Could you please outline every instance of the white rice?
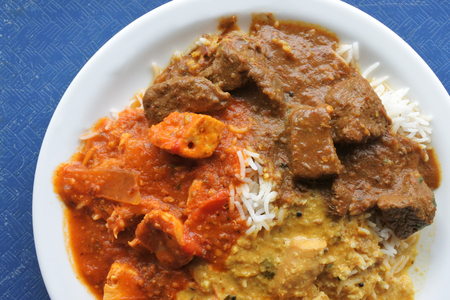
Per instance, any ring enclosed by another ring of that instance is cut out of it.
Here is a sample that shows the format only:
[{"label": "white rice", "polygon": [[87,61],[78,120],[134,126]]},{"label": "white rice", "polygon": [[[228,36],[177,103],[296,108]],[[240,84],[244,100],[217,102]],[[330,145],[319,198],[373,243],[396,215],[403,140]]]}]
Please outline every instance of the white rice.
[{"label": "white rice", "polygon": [[366,218],[366,223],[373,233],[378,237],[381,250],[384,254],[390,257],[394,257],[398,251],[402,241],[396,236],[395,232],[384,223],[379,216],[374,215],[367,219]]},{"label": "white rice", "polygon": [[356,64],[356,62],[359,58],[359,46],[358,42],[354,42],[353,44],[346,44],[340,45],[336,51],[336,55],[337,54],[348,64]]},{"label": "white rice", "polygon": [[410,259],[409,255],[402,255],[400,254],[414,244],[420,235],[417,233],[413,234],[405,240],[402,240],[396,236],[395,232],[384,223],[379,216],[375,215],[366,219],[366,223],[368,226],[378,238],[381,250],[385,256],[383,263],[386,269],[385,280],[389,281],[392,276],[402,271]]},{"label": "white rice", "polygon": [[87,140],[92,138],[100,134],[100,132],[99,131],[96,131],[92,132],[87,132],[83,134],[78,138],[81,140]]},{"label": "white rice", "polygon": [[155,62],[153,62],[151,63],[153,75],[153,82],[156,78],[156,77],[160,75],[162,71],[161,70],[161,69],[157,63]]},{"label": "white rice", "polygon": [[[143,98],[146,91],[145,89],[142,89],[136,93],[130,100],[128,104],[128,107],[132,107],[132,105],[134,105],[134,109],[143,109]],[[133,104],[137,103],[140,105],[135,105]]]},{"label": "white rice", "polygon": [[236,207],[240,215],[241,219],[246,221],[249,228],[245,233],[249,235],[259,231],[263,228],[269,231],[271,227],[275,225],[275,221],[278,220],[284,216],[284,210],[280,210],[272,204],[279,194],[273,190],[273,183],[270,176],[264,176],[263,171],[263,161],[258,153],[245,149],[236,152],[239,162],[239,169],[235,176],[240,180],[240,184],[236,186],[230,184],[230,207]]},{"label": "white rice", "polygon": [[110,112],[113,118],[114,123],[115,122],[119,119],[119,115],[120,111],[115,109],[111,109]]}]

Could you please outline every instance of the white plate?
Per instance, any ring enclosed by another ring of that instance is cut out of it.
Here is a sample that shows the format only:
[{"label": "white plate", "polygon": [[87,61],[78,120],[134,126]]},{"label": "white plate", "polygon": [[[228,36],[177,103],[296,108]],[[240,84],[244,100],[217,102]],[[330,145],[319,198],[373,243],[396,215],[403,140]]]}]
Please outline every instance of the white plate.
[{"label": "white plate", "polygon": [[421,238],[422,252],[419,264],[421,272],[428,265],[428,276],[415,276],[415,286],[420,288],[416,299],[447,299],[448,271],[450,267],[450,244],[449,239],[450,223],[447,216],[450,211],[450,203],[445,196],[450,194],[449,176],[450,162],[449,144],[447,136],[450,125],[450,100],[448,94],[432,71],[418,55],[400,38],[376,20],[355,8],[337,0],[285,0],[281,1],[265,0],[178,0],[157,8],[135,21],[120,32],[101,48],[83,68],[66,91],[53,116],[43,142],[36,170],[33,199],[33,225],[37,254],[43,278],[50,296],[54,300],[68,300],[93,299],[85,287],[77,280],[66,248],[63,218],[63,205],[53,192],[52,179],[53,172],[60,163],[68,160],[79,146],[78,137],[99,118],[109,114],[110,108],[123,109],[134,93],[148,85],[151,79],[151,61],[165,67],[174,50],[183,50],[203,33],[216,32],[218,18],[236,13],[242,29],[247,30],[252,12],[273,12],[277,18],[299,20],[322,25],[337,33],[343,43],[359,41],[361,55],[360,62],[363,69],[378,60],[381,64],[376,73],[390,75],[390,83],[396,88],[410,86],[409,98],[419,102],[423,110],[434,117],[432,122],[434,145],[441,163],[443,180],[440,188],[435,193],[438,205],[438,209],[434,225],[427,229]]}]

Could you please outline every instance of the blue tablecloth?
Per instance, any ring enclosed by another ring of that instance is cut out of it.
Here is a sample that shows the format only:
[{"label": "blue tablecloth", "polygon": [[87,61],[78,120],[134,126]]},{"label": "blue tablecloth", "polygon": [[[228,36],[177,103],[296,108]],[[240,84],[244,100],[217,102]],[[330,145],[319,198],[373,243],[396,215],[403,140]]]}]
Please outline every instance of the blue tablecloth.
[{"label": "blue tablecloth", "polygon": [[[57,1],[35,0],[1,0],[0,13],[0,171],[0,299],[49,299],[40,274],[33,241],[31,208],[33,179],[37,158],[47,125],[58,103],[71,81],[86,62],[101,46],[126,25],[147,12],[167,2],[163,0],[61,0]],[[450,1],[430,0],[360,0],[344,0],[384,23],[410,44],[435,72],[447,90],[450,91]]]}]

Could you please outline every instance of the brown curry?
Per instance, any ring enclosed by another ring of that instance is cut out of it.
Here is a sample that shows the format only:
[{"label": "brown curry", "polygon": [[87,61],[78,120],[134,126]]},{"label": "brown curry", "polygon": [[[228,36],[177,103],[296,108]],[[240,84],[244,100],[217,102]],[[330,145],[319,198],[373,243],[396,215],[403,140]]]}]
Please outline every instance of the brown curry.
[{"label": "brown curry", "polygon": [[[93,135],[85,140],[70,162],[61,164],[55,172],[55,190],[67,206],[67,219],[71,252],[78,274],[98,299],[409,299],[413,298],[412,282],[381,249],[381,241],[370,224],[383,224],[402,240],[399,249],[403,267],[412,265],[415,253],[416,232],[433,221],[435,210],[433,190],[439,186],[439,172],[437,160],[432,150],[425,150],[410,139],[394,134],[389,130],[391,122],[380,100],[367,81],[361,77],[355,65],[346,63],[336,52],[338,40],[334,34],[318,26],[277,20],[270,14],[255,16],[248,36],[238,30],[234,16],[220,21],[221,34],[202,36],[202,45],[186,55],[174,55],[169,65],[148,89],[143,98],[143,109],[136,104],[121,112],[117,120],[100,119],[92,129]],[[272,205],[278,211],[269,230],[263,229],[246,235],[250,221],[242,218],[230,192],[244,183],[238,175],[242,166],[237,152],[244,149],[258,153],[264,161],[261,178],[270,181],[277,196]]]}]

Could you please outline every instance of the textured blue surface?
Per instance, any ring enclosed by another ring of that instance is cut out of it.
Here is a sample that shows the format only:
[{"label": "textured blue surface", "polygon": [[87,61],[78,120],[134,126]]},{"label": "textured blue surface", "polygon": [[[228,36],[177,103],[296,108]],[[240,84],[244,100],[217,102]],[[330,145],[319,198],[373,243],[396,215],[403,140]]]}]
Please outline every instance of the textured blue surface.
[{"label": "textured blue surface", "polygon": [[[154,1],[102,0],[92,1],[84,0],[34,1],[2,0],[0,11],[0,198],[0,299],[49,299],[38,266],[33,242],[31,210],[33,177],[40,146],[52,114],[64,92],[77,73],[93,54],[116,33],[128,24],[148,11],[163,4],[165,0]],[[439,77],[446,89],[450,92],[450,1],[426,0],[381,0],[344,0],[379,20],[393,30],[415,49]]]}]

